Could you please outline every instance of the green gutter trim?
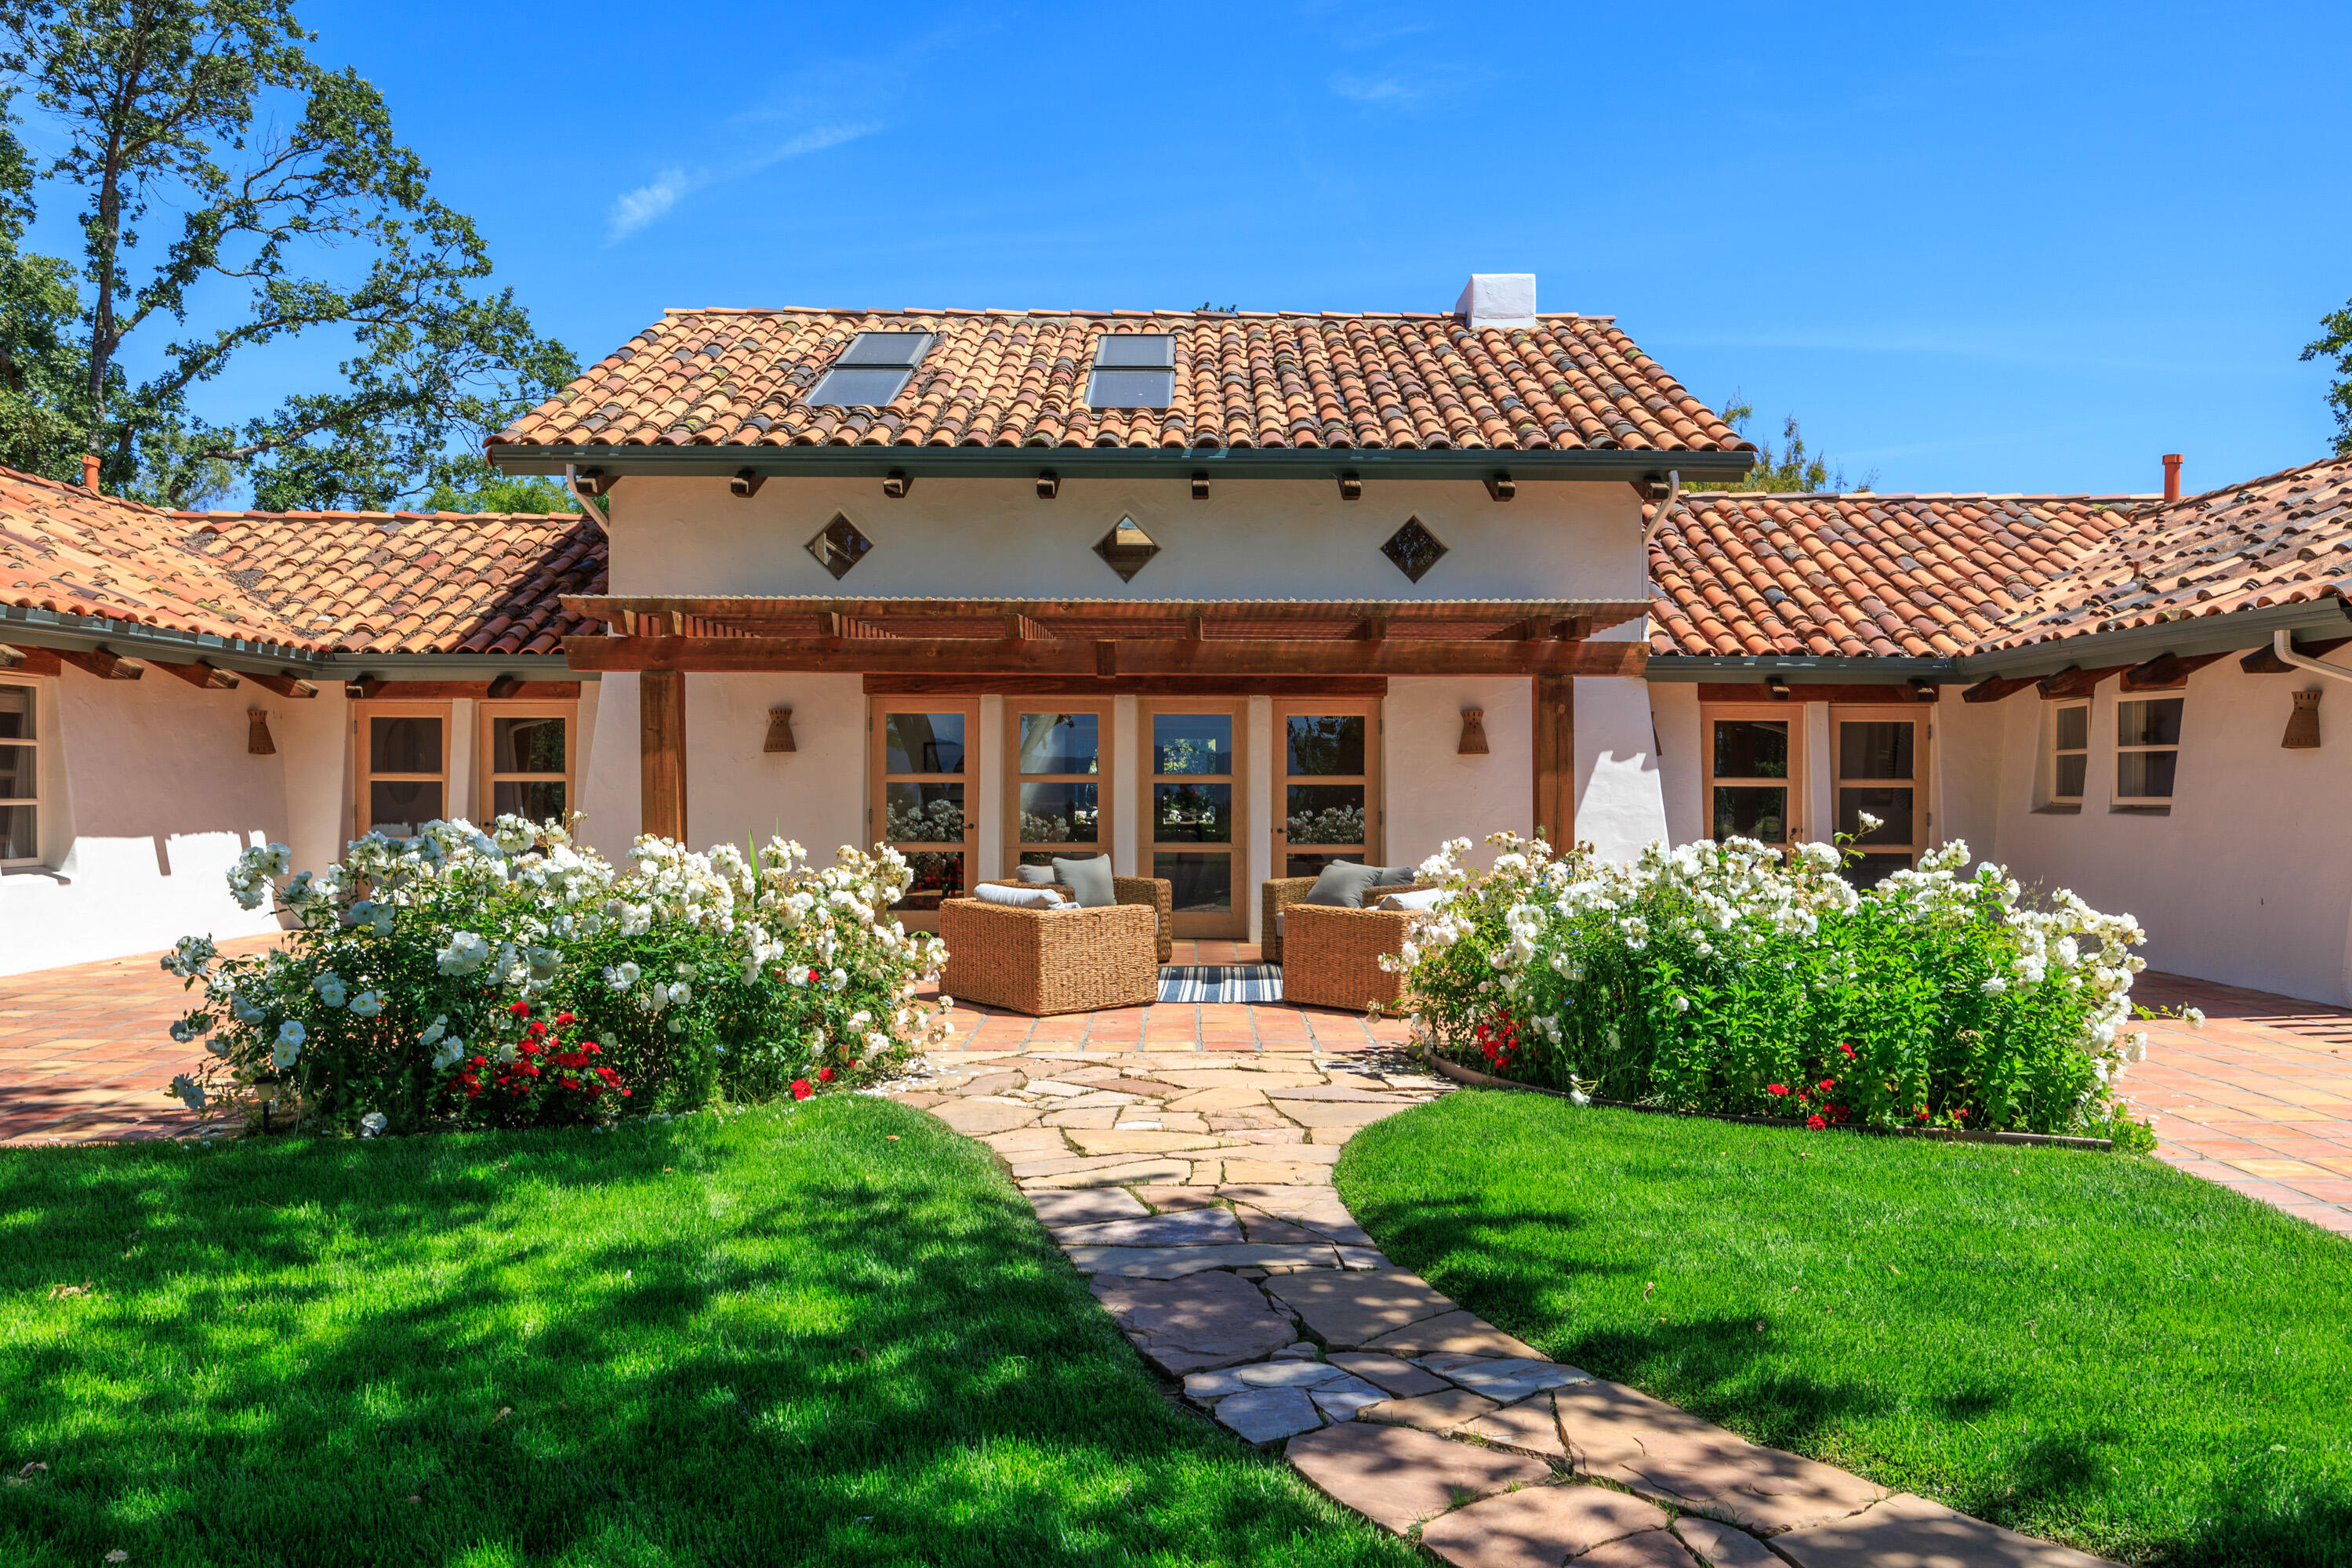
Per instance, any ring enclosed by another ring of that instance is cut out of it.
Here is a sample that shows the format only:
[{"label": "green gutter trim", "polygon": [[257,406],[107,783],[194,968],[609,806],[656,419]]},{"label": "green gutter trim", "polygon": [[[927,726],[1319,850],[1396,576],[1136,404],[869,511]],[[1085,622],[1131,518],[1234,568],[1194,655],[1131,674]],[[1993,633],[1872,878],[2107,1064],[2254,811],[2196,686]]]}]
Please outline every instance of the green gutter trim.
[{"label": "green gutter trim", "polygon": [[1805,656],[1748,658],[1654,654],[1644,670],[1647,679],[1664,682],[1755,682],[1774,675],[1793,684],[1814,683],[1864,684],[1899,684],[1915,679],[1945,684],[1960,679],[1958,660],[1949,658],[1860,658],[1846,659]]},{"label": "green gutter trim", "polygon": [[562,474],[570,466],[614,476],[730,477],[747,468],[763,477],[882,478],[896,470],[914,477],[1027,479],[1048,468],[1065,479],[1176,479],[1204,470],[1213,479],[1333,479],[1349,472],[1368,479],[1477,479],[1506,473],[1515,480],[1660,481],[1677,470],[1689,487],[1700,480],[1736,479],[1749,471],[1757,455],[1751,452],[1621,450],[1161,448],[1039,446],[1016,447],[836,446],[529,446],[491,443],[485,453],[493,467],[508,474]]},{"label": "green gutter trim", "polygon": [[474,681],[508,674],[533,680],[598,680],[598,673],[572,670],[562,654],[310,653],[268,643],[173,631],[131,622],[0,605],[0,642],[21,647],[85,650],[103,646],[122,656],[184,664],[201,659],[231,673],[275,674],[289,669],[306,679],[340,681],[372,673],[387,679]]}]

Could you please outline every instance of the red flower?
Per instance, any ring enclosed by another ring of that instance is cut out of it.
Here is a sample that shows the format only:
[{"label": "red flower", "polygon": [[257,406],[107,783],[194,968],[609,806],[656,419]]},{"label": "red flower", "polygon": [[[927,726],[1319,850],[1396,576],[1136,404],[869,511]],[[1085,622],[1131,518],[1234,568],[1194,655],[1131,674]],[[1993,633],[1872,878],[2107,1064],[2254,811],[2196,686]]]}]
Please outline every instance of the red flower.
[{"label": "red flower", "polygon": [[1854,1047],[1850,1043],[1841,1043],[1838,1048],[1843,1054],[1850,1059],[1855,1058],[1856,1054]]},{"label": "red flower", "polygon": [[1825,1119],[1818,1113],[1808,1118],[1805,1123],[1806,1127],[1811,1130],[1823,1130],[1827,1125]]},{"label": "red flower", "polygon": [[1767,1092],[1777,1097],[1785,1097],[1790,1092],[1785,1085],[1775,1083],[1767,1086]]},{"label": "red flower", "polygon": [[835,1076],[835,1070],[832,1067],[828,1066],[820,1069],[817,1075],[817,1081],[822,1082],[830,1082]]},{"label": "red flower", "polygon": [[529,1003],[520,1001],[511,1005],[509,1010],[514,1016],[528,1016],[530,1010]]},{"label": "red flower", "polygon": [[573,1015],[567,1011],[559,1014],[554,1022],[560,1026],[572,1024],[577,1021]]},{"label": "red flower", "polygon": [[795,1100],[804,1100],[814,1092],[808,1079],[795,1079],[791,1086],[791,1091]]},{"label": "red flower", "polygon": [[807,980],[811,984],[820,982],[821,976],[819,970],[813,968],[808,971]]},{"label": "red flower", "polygon": [[1822,1079],[1818,1086],[1820,1091],[1825,1093],[1833,1088],[1836,1080],[1832,1078]]}]

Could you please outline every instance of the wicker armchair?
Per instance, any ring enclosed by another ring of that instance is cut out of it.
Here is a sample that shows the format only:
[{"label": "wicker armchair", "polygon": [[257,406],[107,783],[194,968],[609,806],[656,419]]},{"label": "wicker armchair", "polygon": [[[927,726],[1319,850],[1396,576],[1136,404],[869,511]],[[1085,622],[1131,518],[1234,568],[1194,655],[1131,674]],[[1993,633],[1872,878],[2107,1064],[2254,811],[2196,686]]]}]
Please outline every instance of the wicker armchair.
[{"label": "wicker armchair", "polygon": [[1158,999],[1160,971],[1154,952],[1154,913],[1149,907],[1131,903],[1095,909],[1036,910],[958,898],[943,900],[940,908],[940,934],[950,951],[940,989],[957,998],[1037,1016],[1147,1005]]},{"label": "wicker armchair", "polygon": [[[1383,954],[1399,954],[1410,925],[1425,912],[1355,909],[1293,902],[1288,909],[1283,971],[1285,1002],[1358,1010],[1397,1003],[1402,992],[1402,974],[1383,971],[1379,963]],[[1393,888],[1381,889],[1383,895],[1413,889]]]},{"label": "wicker armchair", "polygon": [[[1157,961],[1163,964],[1170,962],[1172,951],[1171,882],[1163,879],[1113,877],[1114,898],[1118,905],[1145,905],[1156,909],[1158,921]],[[1066,885],[1021,883],[1014,878],[986,879],[982,885],[1033,887],[1048,886],[1066,900],[1075,900],[1075,890]]]},{"label": "wicker armchair", "polygon": [[[1317,882],[1316,877],[1270,879],[1262,884],[1260,942],[1264,963],[1279,964],[1284,963],[1285,931],[1283,917],[1287,910],[1301,905]],[[1373,901],[1391,894],[1422,890],[1437,884],[1411,884],[1401,886],[1381,886],[1368,890],[1366,897]]]}]

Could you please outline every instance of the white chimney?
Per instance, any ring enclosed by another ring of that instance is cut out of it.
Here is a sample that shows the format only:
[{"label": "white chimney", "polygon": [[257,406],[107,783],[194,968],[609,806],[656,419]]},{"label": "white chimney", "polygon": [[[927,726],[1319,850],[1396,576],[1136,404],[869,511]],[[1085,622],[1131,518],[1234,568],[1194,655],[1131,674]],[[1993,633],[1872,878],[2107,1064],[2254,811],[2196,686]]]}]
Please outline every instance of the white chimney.
[{"label": "white chimney", "polygon": [[1472,274],[1454,308],[1473,330],[1489,327],[1531,327],[1536,325],[1536,277],[1532,274]]}]

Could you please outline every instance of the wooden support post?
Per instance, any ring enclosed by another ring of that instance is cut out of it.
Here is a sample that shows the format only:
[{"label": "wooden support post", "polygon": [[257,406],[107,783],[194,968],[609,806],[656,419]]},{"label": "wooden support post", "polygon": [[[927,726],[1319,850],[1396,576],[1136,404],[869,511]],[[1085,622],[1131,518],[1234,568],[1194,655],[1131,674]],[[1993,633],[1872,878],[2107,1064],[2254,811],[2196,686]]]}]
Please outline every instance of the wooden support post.
[{"label": "wooden support post", "polygon": [[687,785],[685,674],[677,670],[645,670],[638,675],[641,762],[641,832],[685,843],[687,832],[686,800]]},{"label": "wooden support post", "polygon": [[1534,681],[1534,831],[1559,849],[1571,848],[1575,842],[1573,679],[1568,676],[1538,675]]}]

